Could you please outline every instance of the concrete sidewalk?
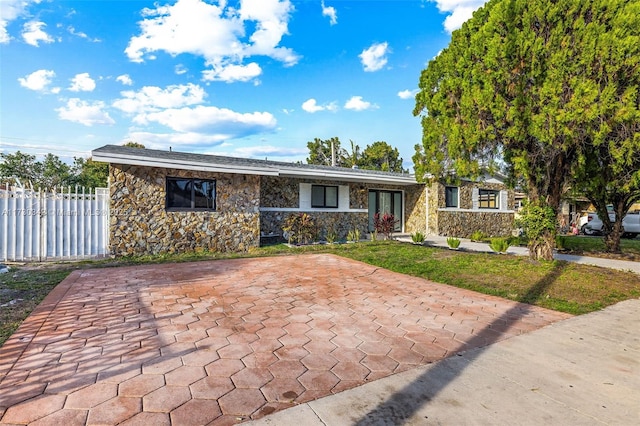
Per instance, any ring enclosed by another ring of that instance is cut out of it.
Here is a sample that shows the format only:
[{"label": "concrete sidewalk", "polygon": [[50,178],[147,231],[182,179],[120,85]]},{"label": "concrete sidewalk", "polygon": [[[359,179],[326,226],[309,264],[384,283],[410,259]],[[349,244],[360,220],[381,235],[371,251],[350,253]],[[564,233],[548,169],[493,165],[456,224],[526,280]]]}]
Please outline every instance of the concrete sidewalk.
[{"label": "concrete sidewalk", "polygon": [[249,424],[286,426],[311,425],[471,425],[608,424],[623,425],[640,424],[640,336],[636,330],[640,316],[640,300],[628,300],[600,311],[558,322],[533,332],[462,353],[435,363],[381,379],[335,395],[313,401],[271,415]]},{"label": "concrete sidewalk", "polygon": [[[640,275],[640,262],[618,260],[585,256],[581,256],[556,253],[554,256],[555,259],[607,268],[634,272]],[[479,252],[492,252],[487,243],[473,242],[468,239],[461,239],[460,249],[465,250]],[[442,236],[428,236],[425,242],[425,245],[448,248],[447,238]],[[528,257],[529,253],[527,247],[510,247],[506,253],[510,254]],[[411,237],[408,235],[400,235],[397,240],[405,242],[411,242]]]}]

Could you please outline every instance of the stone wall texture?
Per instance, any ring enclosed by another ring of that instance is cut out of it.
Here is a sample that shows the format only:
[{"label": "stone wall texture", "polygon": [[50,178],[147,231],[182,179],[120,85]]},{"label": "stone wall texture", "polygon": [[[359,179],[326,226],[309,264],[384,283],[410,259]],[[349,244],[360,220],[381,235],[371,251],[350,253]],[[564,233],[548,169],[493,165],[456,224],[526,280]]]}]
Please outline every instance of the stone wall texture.
[{"label": "stone wall texture", "polygon": [[465,238],[469,238],[474,231],[482,231],[485,235],[493,237],[502,236],[510,236],[513,229],[514,213],[510,212],[488,211],[484,210],[480,211],[462,211],[440,210],[438,213],[438,235]]},{"label": "stone wall texture", "polygon": [[[494,210],[459,211],[454,209],[446,209],[445,190],[445,184],[436,183],[431,186],[434,195],[430,215],[430,229],[439,235],[469,238],[474,231],[482,231],[485,235],[493,237],[511,235],[514,225],[515,192],[511,190],[507,190],[507,207],[508,211]],[[459,190],[459,209],[469,209],[473,208],[472,193],[474,187],[495,190],[506,190],[506,185],[493,183],[463,181],[458,184]]]},{"label": "stone wall texture", "polygon": [[427,193],[425,185],[415,185],[404,188],[405,194],[405,233],[411,233],[420,232],[424,234],[426,233],[426,210],[427,206],[426,201]]},{"label": "stone wall texture", "polygon": [[[368,194],[370,189],[397,191],[404,188],[389,185],[365,184],[349,182],[305,179],[270,177],[263,177],[261,183],[261,207],[268,208],[298,209],[300,204],[299,192],[301,183],[324,185],[349,185],[349,210],[368,209]],[[368,232],[368,213],[364,212],[348,211],[324,212],[311,210],[306,212],[313,218],[316,225],[318,239],[324,239],[328,231],[334,231],[339,239],[345,239],[349,231],[359,229],[363,238]],[[260,235],[282,235],[282,224],[285,219],[296,212],[288,211],[262,211],[260,215]],[[408,211],[405,207],[405,220]]]},{"label": "stone wall texture", "polygon": [[[111,200],[110,249],[114,256],[167,253],[205,250],[221,252],[244,251],[259,245],[259,214],[260,176],[196,172],[176,169],[156,168],[111,164],[109,173]],[[216,180],[216,211],[166,211],[165,206],[167,176],[174,177],[191,177]]]},{"label": "stone wall texture", "polygon": [[299,185],[300,181],[297,179],[277,177],[267,176],[262,176],[260,182],[260,206],[274,208],[297,208],[299,205]]},{"label": "stone wall texture", "polygon": [[[368,217],[367,213],[350,212],[338,212],[334,213],[326,212],[305,212],[312,217],[316,228],[316,240],[325,240],[328,231],[332,231],[336,233],[338,240],[345,240],[348,232],[358,228],[363,239],[368,232]],[[282,235],[282,224],[285,219],[295,212],[276,212],[269,211],[261,213],[261,232],[265,234],[273,233],[278,235]]]}]

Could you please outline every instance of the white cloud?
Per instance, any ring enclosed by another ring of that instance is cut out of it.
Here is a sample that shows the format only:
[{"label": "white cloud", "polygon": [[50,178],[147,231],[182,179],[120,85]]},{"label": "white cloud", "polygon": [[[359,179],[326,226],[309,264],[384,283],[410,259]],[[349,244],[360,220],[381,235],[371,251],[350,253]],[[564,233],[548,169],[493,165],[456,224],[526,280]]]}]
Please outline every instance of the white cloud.
[{"label": "white cloud", "polygon": [[269,145],[261,145],[259,146],[236,148],[233,154],[242,157],[263,157],[267,156],[274,157],[286,157],[303,155],[308,154],[308,150],[299,148],[288,148],[276,147]]},{"label": "white cloud", "polygon": [[473,12],[485,4],[487,0],[429,0],[435,2],[438,9],[441,12],[449,14],[445,19],[443,25],[446,31],[450,33],[462,26],[462,24],[472,17]]},{"label": "white cloud", "polygon": [[242,137],[250,134],[262,132],[274,129],[276,125],[276,121],[272,114],[266,112],[240,113],[224,108],[219,108],[211,106],[197,106],[193,108],[186,107],[177,109],[173,108],[161,111],[145,114],[146,121],[159,123],[177,132],[188,133],[224,134],[229,138]]},{"label": "white cloud", "polygon": [[48,88],[52,81],[53,77],[55,77],[55,72],[52,70],[46,70],[42,69],[34,72],[22,78],[17,78],[21,86],[31,90],[46,93],[58,93],[60,89],[58,88],[54,88],[50,90]]},{"label": "white cloud", "polygon": [[214,66],[213,69],[203,71],[202,73],[204,81],[222,81],[227,82],[242,81],[244,82],[249,81],[262,74],[262,69],[257,63],[253,62],[247,65],[240,65]]},{"label": "white cloud", "polygon": [[23,29],[22,36],[25,42],[33,46],[38,47],[40,41],[47,43],[51,43],[55,40],[42,29],[47,26],[44,22],[36,21],[31,21],[24,24]]},{"label": "white cloud", "polygon": [[188,72],[188,70],[183,64],[179,64],[174,67],[174,72],[178,75],[182,75]]},{"label": "white cloud", "polygon": [[337,109],[337,103],[333,102],[322,105],[318,105],[316,99],[310,98],[302,104],[302,109],[307,112],[312,113],[325,110],[335,112]]},{"label": "white cloud", "polygon": [[364,71],[368,72],[372,72],[377,71],[383,68],[387,63],[387,58],[386,56],[390,51],[388,47],[388,42],[382,43],[375,43],[368,48],[362,51],[362,52],[359,56],[364,67]]},{"label": "white cloud", "polygon": [[77,75],[71,79],[72,84],[69,88],[70,91],[77,92],[83,91],[86,92],[90,92],[94,90],[96,86],[95,81],[90,77],[89,73],[82,73]]},{"label": "white cloud", "polygon": [[374,109],[379,108],[374,104],[369,103],[371,102],[364,101],[361,96],[353,96],[345,103],[344,108],[347,109],[357,111],[361,111],[369,109]]},{"label": "white cloud", "polygon": [[170,108],[179,108],[187,106],[201,104],[204,100],[206,93],[200,86],[190,83],[185,85],[174,85],[168,86],[164,89],[154,86],[146,86],[138,91],[125,91],[121,92],[122,98],[113,102],[114,107],[121,110],[126,113],[135,115],[134,121],[140,123],[147,123],[146,114],[159,111]]},{"label": "white cloud", "polygon": [[117,81],[124,85],[129,86],[133,85],[133,81],[129,75],[128,74],[124,74],[117,77],[116,80]]},{"label": "white cloud", "polygon": [[334,25],[337,24],[337,12],[335,8],[331,6],[325,6],[325,4],[323,0],[321,3],[322,11],[322,15],[330,18],[330,25]]},{"label": "white cloud", "polygon": [[410,90],[409,89],[398,92],[397,95],[402,99],[410,99],[414,97],[419,91],[418,89]]},{"label": "white cloud", "polygon": [[92,42],[100,42],[101,40],[97,38],[95,38],[91,39],[87,34],[81,31],[77,31],[74,26],[68,26],[67,29],[69,33],[80,38],[82,38]]},{"label": "white cloud", "polygon": [[[141,34],[131,38],[125,52],[131,61],[142,62],[146,59],[153,59],[153,52],[163,51],[173,56],[185,53],[203,57],[207,66],[212,69],[204,71],[205,78],[211,80],[234,81],[246,81],[259,75],[261,70],[257,63],[243,64],[246,58],[256,55],[265,56],[281,61],[288,66],[293,65],[300,59],[291,49],[279,46],[283,36],[288,34],[288,21],[293,8],[289,0],[242,0],[239,9],[228,7],[226,1],[221,1],[217,4],[211,4],[203,0],[179,0],[172,6],[157,6],[152,9],[147,8],[143,10],[144,19],[139,23]],[[247,29],[254,29],[253,33],[247,34]]]},{"label": "white cloud", "polygon": [[105,105],[103,101],[89,102],[83,101],[77,98],[72,98],[67,101],[67,105],[56,109],[60,119],[82,124],[89,127],[97,124],[106,125],[110,125],[115,124],[115,121],[111,118],[107,112],[103,111]]},{"label": "white cloud", "polygon": [[168,146],[176,147],[177,146],[197,146],[201,145],[212,146],[217,146],[222,144],[229,136],[218,134],[184,133],[158,133],[138,131],[132,131],[123,139],[123,143],[132,140],[142,144],[147,148],[156,149],[167,149]]},{"label": "white cloud", "polygon": [[28,5],[31,3],[39,3],[41,0],[0,0],[0,43],[10,43],[11,37],[8,33],[7,28],[8,24],[24,14]]}]

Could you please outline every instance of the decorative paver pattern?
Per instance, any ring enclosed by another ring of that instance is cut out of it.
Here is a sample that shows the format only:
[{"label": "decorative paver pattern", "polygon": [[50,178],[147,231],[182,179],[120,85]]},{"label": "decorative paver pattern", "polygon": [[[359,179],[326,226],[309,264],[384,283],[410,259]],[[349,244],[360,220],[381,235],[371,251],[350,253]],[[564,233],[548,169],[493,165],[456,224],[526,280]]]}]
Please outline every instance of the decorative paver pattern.
[{"label": "decorative paver pattern", "polygon": [[74,272],[53,291],[0,350],[0,424],[233,424],[335,393],[466,350],[537,329],[569,315],[402,275],[366,264],[326,254],[98,269]]}]

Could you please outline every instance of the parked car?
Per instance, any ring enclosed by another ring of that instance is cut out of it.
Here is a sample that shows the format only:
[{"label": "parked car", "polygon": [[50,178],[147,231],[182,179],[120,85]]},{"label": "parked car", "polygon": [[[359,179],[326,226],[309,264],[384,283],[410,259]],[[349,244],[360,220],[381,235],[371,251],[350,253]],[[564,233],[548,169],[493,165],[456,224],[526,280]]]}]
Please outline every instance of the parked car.
[{"label": "parked car", "polygon": [[[626,213],[622,223],[624,232],[622,237],[629,238],[634,238],[640,235],[640,210],[634,210],[636,211]],[[602,235],[603,222],[602,221],[595,212],[588,213],[587,221],[581,228],[582,233],[586,235]],[[612,222],[615,222],[615,213],[609,210],[609,217]]]}]

